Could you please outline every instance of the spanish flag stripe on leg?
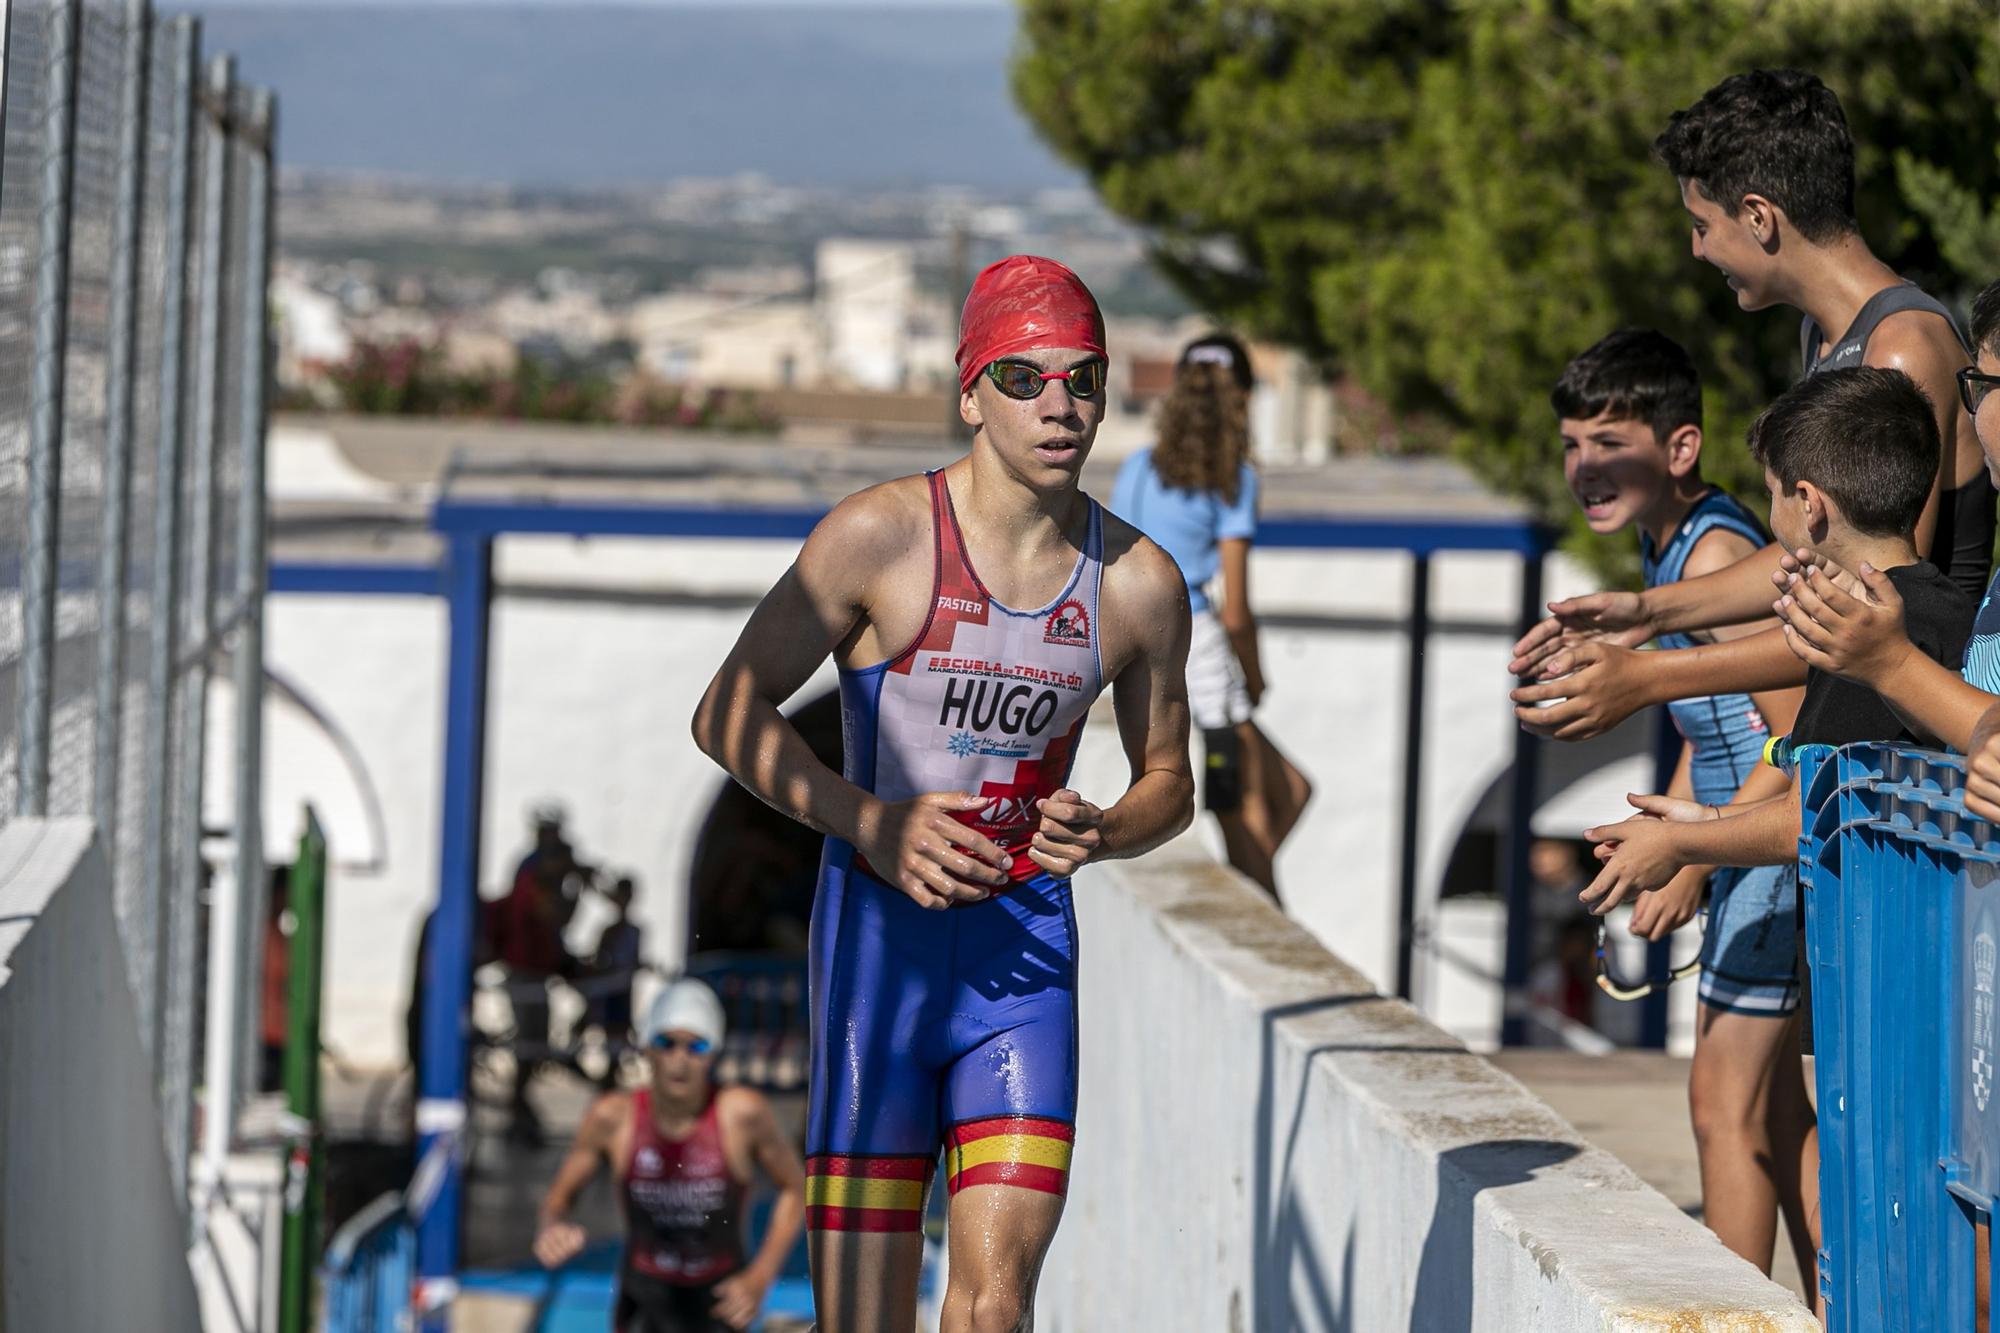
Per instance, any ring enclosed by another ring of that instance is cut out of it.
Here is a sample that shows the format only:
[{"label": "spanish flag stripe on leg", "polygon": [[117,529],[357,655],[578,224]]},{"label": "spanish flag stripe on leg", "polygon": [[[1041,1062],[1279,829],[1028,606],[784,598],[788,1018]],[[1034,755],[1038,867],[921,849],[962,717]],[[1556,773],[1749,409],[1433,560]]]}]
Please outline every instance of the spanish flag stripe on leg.
[{"label": "spanish flag stripe on leg", "polygon": [[807,1209],[807,1224],[810,1229],[820,1231],[876,1232],[917,1232],[921,1230],[922,1212],[916,1209],[894,1209],[850,1208],[810,1205]]},{"label": "spanish flag stripe on leg", "polygon": [[1061,1121],[1025,1116],[1006,1116],[966,1122],[954,1126],[948,1131],[952,1144],[964,1144],[977,1139],[997,1135],[1028,1135],[1074,1142],[1074,1127]]},{"label": "spanish flag stripe on leg", "polygon": [[852,1208],[895,1208],[922,1209],[924,1182],[918,1181],[858,1177],[810,1176],[807,1183],[807,1200],[808,1204]]},{"label": "spanish flag stripe on leg", "polygon": [[991,1162],[1019,1161],[1052,1168],[1067,1169],[1071,1160],[1072,1146],[1069,1142],[1032,1135],[997,1135],[952,1147],[947,1154],[947,1163],[954,1171]]},{"label": "spanish flag stripe on leg", "polygon": [[847,1177],[923,1181],[928,1179],[933,1163],[932,1159],[924,1157],[882,1157],[827,1155],[813,1155],[806,1160],[808,1176]]},{"label": "spanish flag stripe on leg", "polygon": [[953,1174],[949,1183],[950,1192],[954,1194],[967,1187],[983,1185],[1001,1185],[1028,1189],[1058,1195],[1066,1194],[1067,1170],[1021,1162],[999,1161],[970,1166]]}]

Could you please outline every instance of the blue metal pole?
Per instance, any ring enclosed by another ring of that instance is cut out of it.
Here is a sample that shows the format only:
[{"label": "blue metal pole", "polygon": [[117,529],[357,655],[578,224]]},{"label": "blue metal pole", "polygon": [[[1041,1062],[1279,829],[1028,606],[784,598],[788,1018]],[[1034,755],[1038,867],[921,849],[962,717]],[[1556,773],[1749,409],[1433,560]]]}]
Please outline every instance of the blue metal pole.
[{"label": "blue metal pole", "polygon": [[446,572],[449,630],[439,901],[429,924],[422,998],[421,1063],[418,1093],[419,1176],[427,1178],[417,1231],[418,1307],[425,1333],[446,1333],[460,1259],[462,1137],[469,1131],[466,1054],[479,865],[491,593],[491,538],[484,534],[457,534],[451,539]]},{"label": "blue metal pole", "polygon": [[[1515,1046],[1525,1041],[1525,1020],[1515,999],[1524,993],[1533,961],[1535,903],[1529,853],[1532,840],[1532,820],[1536,807],[1539,764],[1538,738],[1521,728],[1515,734],[1515,754],[1509,800],[1505,885],[1506,911],[1501,1045]],[[1524,560],[1520,610],[1522,633],[1542,616],[1545,555],[1539,550]]]}]

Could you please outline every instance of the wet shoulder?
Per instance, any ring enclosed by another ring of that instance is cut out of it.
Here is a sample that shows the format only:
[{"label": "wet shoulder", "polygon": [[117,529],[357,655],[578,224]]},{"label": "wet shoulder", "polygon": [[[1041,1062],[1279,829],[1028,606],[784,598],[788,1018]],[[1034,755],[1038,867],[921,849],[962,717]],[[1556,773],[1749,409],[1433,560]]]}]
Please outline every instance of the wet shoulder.
[{"label": "wet shoulder", "polygon": [[1103,599],[1107,614],[1128,625],[1157,622],[1178,612],[1184,618],[1187,614],[1188,599],[1186,580],[1174,559],[1159,545],[1129,523],[1106,510],[1103,527]]},{"label": "wet shoulder", "polygon": [[871,485],[843,499],[818,522],[806,544],[805,559],[831,561],[862,572],[877,571],[897,564],[920,549],[927,558],[931,540],[931,515],[928,482],[922,474]]}]

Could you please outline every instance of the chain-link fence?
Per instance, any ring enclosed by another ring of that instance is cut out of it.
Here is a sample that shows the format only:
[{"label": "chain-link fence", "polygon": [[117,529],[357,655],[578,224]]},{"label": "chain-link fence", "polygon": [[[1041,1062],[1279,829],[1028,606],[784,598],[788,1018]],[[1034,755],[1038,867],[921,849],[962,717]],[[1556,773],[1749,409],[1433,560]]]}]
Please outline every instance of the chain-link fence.
[{"label": "chain-link fence", "polygon": [[[268,92],[237,86],[228,56],[203,61],[197,19],[158,19],[143,0],[0,0],[5,32],[0,141],[0,732],[0,810],[21,816],[91,816],[108,859],[143,1040],[154,1063],[176,1187],[187,1184],[196,1085],[226,1088],[208,1112],[226,1128],[252,1061],[264,884],[258,817],[264,563],[263,495],[273,104]],[[236,808],[203,824],[205,778],[225,773]],[[235,745],[215,755],[209,739],[228,719],[208,706],[227,681]],[[202,984],[210,965],[227,971],[211,989]]]}]

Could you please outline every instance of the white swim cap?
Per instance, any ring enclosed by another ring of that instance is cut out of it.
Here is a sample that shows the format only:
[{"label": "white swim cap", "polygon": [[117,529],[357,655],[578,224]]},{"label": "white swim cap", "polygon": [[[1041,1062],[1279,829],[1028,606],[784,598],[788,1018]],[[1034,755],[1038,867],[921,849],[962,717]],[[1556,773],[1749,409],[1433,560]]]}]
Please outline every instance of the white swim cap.
[{"label": "white swim cap", "polygon": [[659,1033],[671,1031],[687,1032],[707,1040],[713,1048],[720,1049],[726,1032],[726,1024],[723,1006],[713,989],[700,980],[684,977],[673,982],[657,995],[649,1008],[641,1034],[642,1042],[649,1042]]}]

